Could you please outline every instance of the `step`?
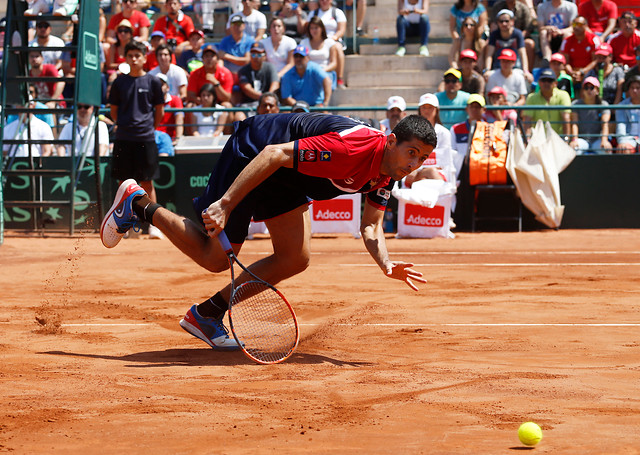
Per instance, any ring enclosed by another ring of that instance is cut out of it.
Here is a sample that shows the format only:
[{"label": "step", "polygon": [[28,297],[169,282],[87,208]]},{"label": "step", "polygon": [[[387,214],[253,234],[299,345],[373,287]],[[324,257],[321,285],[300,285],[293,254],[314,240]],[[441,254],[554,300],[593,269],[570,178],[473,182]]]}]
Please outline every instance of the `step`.
[{"label": "step", "polygon": [[[397,2],[393,2],[393,9],[391,9],[387,6],[378,6],[378,4],[374,7],[370,7],[367,9],[366,16],[370,23],[378,23],[382,24],[389,23],[389,20],[392,10],[394,19],[392,23],[395,25],[395,21],[398,15],[397,10]],[[438,23],[446,22],[448,28],[450,11],[452,4],[441,4],[437,5],[429,5],[429,15],[430,25],[433,26]]]},{"label": "step", "polygon": [[394,70],[420,70],[435,69],[442,70],[447,68],[447,58],[443,56],[427,57],[418,56],[416,46],[416,54],[412,54],[410,48],[408,49],[409,53],[403,57],[399,57],[394,54],[396,47],[394,47],[392,52],[380,54],[350,55],[346,56],[345,67],[346,74],[350,74],[358,72],[375,71],[382,73],[393,73]]},{"label": "step", "polygon": [[[394,55],[398,47],[397,43],[389,44],[377,43],[379,44],[361,44],[359,48],[360,55]],[[451,45],[443,43],[430,43],[428,47],[430,54],[429,58],[444,57],[444,61],[447,61]],[[407,43],[406,47],[407,53],[405,54],[405,58],[412,56],[418,56],[420,45],[416,43]],[[443,60],[440,58],[439,62]],[[436,64],[429,64],[434,66]]]},{"label": "step", "polygon": [[[430,30],[429,37],[450,37],[449,24],[441,21],[430,21],[431,28]],[[396,37],[397,34],[395,22],[381,22],[377,25],[380,38],[387,37]],[[373,27],[369,24],[369,35],[373,34]],[[366,14],[369,14],[368,10]]]},{"label": "step", "polygon": [[398,70],[391,72],[382,73],[378,71],[372,71],[348,73],[346,80],[349,90],[358,88],[379,87],[395,88],[399,86],[416,87],[424,87],[426,81],[439,81],[442,77],[442,71],[438,69],[433,70]]},{"label": "step", "polygon": [[386,106],[387,99],[393,95],[397,95],[402,96],[409,105],[417,105],[421,95],[425,93],[435,93],[437,89],[437,84],[432,83],[427,83],[422,87],[380,87],[347,89],[334,91],[332,95],[331,102],[331,106]]}]

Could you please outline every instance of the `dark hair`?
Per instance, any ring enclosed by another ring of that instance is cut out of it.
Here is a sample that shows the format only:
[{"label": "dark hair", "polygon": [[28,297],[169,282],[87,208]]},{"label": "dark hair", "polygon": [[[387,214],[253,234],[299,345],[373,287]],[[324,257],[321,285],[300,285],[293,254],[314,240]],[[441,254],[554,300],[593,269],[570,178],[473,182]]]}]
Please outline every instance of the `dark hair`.
[{"label": "dark hair", "polygon": [[125,58],[129,51],[136,51],[134,50],[140,51],[143,55],[147,56],[147,48],[145,44],[139,41],[135,40],[131,40],[130,42],[126,44],[124,51]]},{"label": "dark hair", "polygon": [[218,100],[215,87],[214,85],[210,83],[206,83],[199,89],[198,94],[200,97],[203,92],[208,92],[212,94],[214,99],[212,104],[215,106],[215,105]]},{"label": "dark hair", "polygon": [[157,58],[160,51],[164,50],[168,50],[170,54],[170,56],[173,55],[173,51],[170,46],[169,46],[166,44],[161,44],[159,45],[158,45],[155,51],[156,58]]},{"label": "dark hair", "polygon": [[[464,6],[465,0],[459,0],[455,3],[454,7],[459,10],[461,10]],[[474,10],[478,5],[478,0],[471,0]]]},{"label": "dark hair", "polygon": [[278,16],[273,16],[269,24],[269,30],[275,21],[279,21],[285,26],[284,22],[282,18]]},{"label": "dark hair", "polygon": [[265,98],[272,97],[275,99],[277,104],[278,104],[279,106],[280,102],[279,98],[277,94],[273,92],[265,92],[261,94],[258,101],[258,105],[260,105]]},{"label": "dark hair", "polygon": [[310,30],[311,23],[312,24],[318,25],[321,29],[321,36],[324,41],[328,38],[326,30],[326,28],[323,21],[316,15],[314,15],[307,23],[305,27],[305,32],[307,36],[311,39]]},{"label": "dark hair", "polygon": [[412,114],[401,120],[395,127],[392,132],[396,137],[399,143],[409,141],[416,138],[425,144],[431,145],[435,148],[437,145],[437,137],[434,128],[428,120],[418,115]]},{"label": "dark hair", "polygon": [[[435,123],[438,124],[442,124],[442,123],[439,112],[441,112],[440,111],[439,107],[435,107],[434,105],[435,111]],[[418,115],[420,115],[419,113],[422,107],[423,106],[419,106],[418,109]],[[432,125],[433,126],[436,124]]]}]

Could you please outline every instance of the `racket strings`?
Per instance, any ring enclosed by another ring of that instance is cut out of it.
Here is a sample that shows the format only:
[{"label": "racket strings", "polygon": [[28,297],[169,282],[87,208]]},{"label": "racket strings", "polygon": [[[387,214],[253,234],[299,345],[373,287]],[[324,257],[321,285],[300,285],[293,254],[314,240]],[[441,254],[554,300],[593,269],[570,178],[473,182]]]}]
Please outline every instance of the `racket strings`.
[{"label": "racket strings", "polygon": [[261,282],[252,281],[243,284],[235,292],[232,303],[231,310],[233,329],[237,337],[244,345],[245,350],[251,355],[262,362],[277,362],[289,356],[297,344],[298,330],[290,307],[281,295],[272,288]]}]

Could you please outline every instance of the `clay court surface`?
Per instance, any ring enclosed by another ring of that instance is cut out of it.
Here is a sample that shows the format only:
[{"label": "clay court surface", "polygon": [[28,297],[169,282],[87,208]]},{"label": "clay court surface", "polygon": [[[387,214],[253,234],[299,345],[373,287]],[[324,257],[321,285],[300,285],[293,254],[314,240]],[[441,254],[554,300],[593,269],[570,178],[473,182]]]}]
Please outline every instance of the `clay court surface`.
[{"label": "clay court surface", "polygon": [[[199,268],[166,241],[129,238],[112,251],[104,248],[95,234],[41,238],[8,234],[0,250],[0,452],[32,454],[254,454],[345,453],[362,454],[510,454],[524,450],[516,435],[519,424],[530,419],[540,424],[545,436],[533,453],[574,454],[637,454],[640,420],[640,234],[632,230],[563,230],[520,233],[461,233],[453,240],[387,240],[394,259],[414,262],[430,281],[417,294],[401,283],[385,278],[367,255],[361,241],[345,236],[314,237],[312,263],[307,271],[279,286],[295,307],[303,331],[297,352],[285,363],[273,366],[257,366],[240,353],[217,353],[179,328],[178,321],[192,304],[201,302],[228,281],[228,274],[213,275]],[[271,251],[268,238],[247,241],[239,258],[247,263]]]}]

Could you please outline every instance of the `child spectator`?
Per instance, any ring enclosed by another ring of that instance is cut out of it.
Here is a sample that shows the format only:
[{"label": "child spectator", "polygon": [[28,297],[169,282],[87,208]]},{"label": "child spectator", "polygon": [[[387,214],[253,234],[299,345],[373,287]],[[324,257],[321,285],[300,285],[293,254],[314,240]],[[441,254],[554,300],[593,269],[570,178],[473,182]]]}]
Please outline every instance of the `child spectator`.
[{"label": "child spectator", "polygon": [[[192,129],[192,135],[197,136],[201,136],[216,137],[222,134],[228,120],[228,116],[227,112],[221,111],[205,111],[201,112],[193,112],[195,119],[195,125]],[[208,83],[201,87],[199,94],[200,104],[196,107],[203,108],[210,108],[223,109],[224,107],[218,103],[217,96],[215,88],[212,84]]]}]

